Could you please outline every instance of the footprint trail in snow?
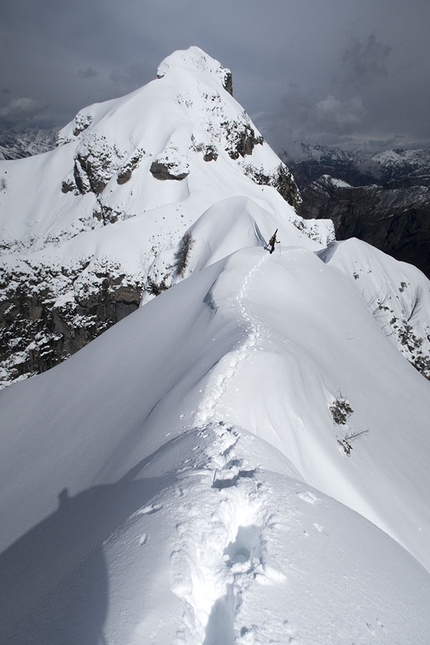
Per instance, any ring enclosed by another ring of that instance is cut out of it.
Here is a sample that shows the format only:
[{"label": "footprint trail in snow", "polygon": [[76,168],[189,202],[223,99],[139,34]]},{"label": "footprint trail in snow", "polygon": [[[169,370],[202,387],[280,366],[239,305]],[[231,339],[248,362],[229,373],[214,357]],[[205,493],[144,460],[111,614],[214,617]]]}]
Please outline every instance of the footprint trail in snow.
[{"label": "footprint trail in snow", "polygon": [[[276,531],[277,519],[270,503],[270,486],[259,480],[258,470],[241,457],[241,429],[221,422],[207,426],[198,433],[207,444],[201,457],[205,467],[183,474],[182,489],[189,488],[179,511],[182,518],[177,524],[177,544],[171,556],[171,590],[186,602],[182,624],[177,633],[177,643],[183,645],[200,645],[266,643],[267,635],[260,623],[261,640],[255,635],[251,638],[254,628],[246,618],[241,617],[241,610],[248,593],[254,585],[282,584],[286,578],[281,570],[266,562],[266,533]],[[201,485],[196,487],[196,476],[201,477]],[[269,627],[273,630],[273,616]],[[279,629],[285,629],[280,621]]]},{"label": "footprint trail in snow", "polygon": [[251,317],[245,305],[247,293],[253,278],[260,270],[262,266],[268,259],[269,255],[263,255],[261,259],[254,265],[246,276],[236,300],[241,319],[245,322],[247,330],[247,337],[236,350],[226,355],[214,369],[206,389],[205,395],[195,416],[194,422],[196,427],[201,427],[210,422],[216,420],[217,405],[225,394],[227,387],[237,372],[241,364],[251,352],[256,350],[262,333],[261,325]]},{"label": "footprint trail in snow", "polygon": [[[180,509],[183,519],[177,523],[178,542],[171,556],[171,590],[185,601],[183,620],[177,634],[177,645],[199,645],[268,643],[269,627],[251,625],[241,613],[248,591],[256,585],[281,584],[287,579],[281,570],[266,563],[266,532],[276,530],[276,519],[270,504],[270,487],[258,479],[258,469],[241,457],[241,430],[217,418],[217,406],[243,360],[257,348],[261,333],[260,326],[249,316],[244,302],[253,277],[268,258],[265,254],[248,273],[237,298],[240,314],[247,326],[247,337],[237,349],[225,357],[214,369],[203,400],[195,416],[195,428],[201,428],[198,434],[203,438],[205,447],[200,458],[199,469],[183,475],[184,488],[189,476],[193,479],[193,492]],[[284,642],[293,642],[287,621],[279,622],[279,629],[285,636]],[[201,477],[201,486],[195,486],[195,476]],[[273,615],[268,623],[273,633]]]}]

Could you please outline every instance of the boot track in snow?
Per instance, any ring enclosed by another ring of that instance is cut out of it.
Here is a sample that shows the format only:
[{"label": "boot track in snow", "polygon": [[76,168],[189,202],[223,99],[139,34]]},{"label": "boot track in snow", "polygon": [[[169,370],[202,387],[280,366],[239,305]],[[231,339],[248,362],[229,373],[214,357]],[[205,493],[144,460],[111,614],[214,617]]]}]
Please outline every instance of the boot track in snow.
[{"label": "boot track in snow", "polygon": [[237,448],[241,436],[240,429],[216,418],[217,405],[225,393],[229,383],[246,357],[257,348],[262,331],[260,326],[248,313],[244,301],[252,279],[269,256],[264,255],[247,274],[237,298],[241,315],[248,328],[247,338],[226,360],[218,364],[219,373],[214,375],[195,417],[195,428],[201,428],[198,434],[206,441],[202,469],[184,474],[183,485],[189,477],[202,476],[202,484],[192,502],[184,504],[182,508],[183,520],[177,524],[178,543],[171,555],[171,590],[186,602],[182,624],[177,633],[177,643],[185,645],[232,645],[236,643],[249,643],[253,629],[252,625],[242,624],[240,617],[240,606],[251,585],[278,583],[285,580],[284,574],[264,564],[265,546],[265,531],[274,526],[274,515],[269,503],[269,486],[258,479],[258,470],[239,456]]}]

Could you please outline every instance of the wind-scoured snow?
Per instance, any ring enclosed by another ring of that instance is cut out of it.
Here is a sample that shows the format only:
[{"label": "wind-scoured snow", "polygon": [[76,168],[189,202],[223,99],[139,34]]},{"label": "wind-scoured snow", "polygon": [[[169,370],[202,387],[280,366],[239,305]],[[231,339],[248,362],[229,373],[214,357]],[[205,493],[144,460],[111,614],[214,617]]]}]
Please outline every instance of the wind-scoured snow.
[{"label": "wind-scoured snow", "polygon": [[[271,186],[260,186],[244,175],[214,170],[223,154],[216,160],[179,159],[167,171],[189,174],[183,179],[158,179],[147,169],[154,186],[163,185],[153,219],[135,216],[70,238],[57,248],[59,267],[66,258],[84,258],[91,248],[109,249],[118,262],[130,252],[129,269],[156,230],[164,242],[147,267],[144,305],[54,369],[0,391],[0,471],[0,642],[15,645],[248,645],[396,645],[428,645],[430,589],[429,534],[430,385],[427,377],[430,316],[429,283],[422,273],[357,240],[332,242],[327,224],[305,229],[296,213]],[[172,72],[184,81],[191,74],[222,91],[229,74],[197,49],[167,58],[154,85],[170,93]],[[98,123],[117,119],[126,99],[82,112],[74,127],[63,130],[63,151]],[[32,257],[54,256],[39,228]],[[279,243],[271,254],[265,243],[277,227]],[[83,297],[87,267],[72,287]],[[225,169],[239,163],[226,152]],[[94,194],[71,195],[65,197],[93,199]],[[185,184],[190,196],[177,198]],[[177,225],[181,234],[168,237]],[[68,290],[58,296],[68,302]]]}]

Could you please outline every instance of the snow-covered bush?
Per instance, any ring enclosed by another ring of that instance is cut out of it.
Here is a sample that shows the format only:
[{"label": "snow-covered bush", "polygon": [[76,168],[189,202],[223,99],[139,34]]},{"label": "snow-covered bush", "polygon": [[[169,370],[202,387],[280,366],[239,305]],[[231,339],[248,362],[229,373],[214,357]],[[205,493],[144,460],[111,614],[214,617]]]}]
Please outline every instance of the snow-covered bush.
[{"label": "snow-covered bush", "polygon": [[332,415],[334,423],[338,425],[345,425],[349,417],[353,412],[348,400],[340,394],[333,403],[330,407],[330,411]]}]

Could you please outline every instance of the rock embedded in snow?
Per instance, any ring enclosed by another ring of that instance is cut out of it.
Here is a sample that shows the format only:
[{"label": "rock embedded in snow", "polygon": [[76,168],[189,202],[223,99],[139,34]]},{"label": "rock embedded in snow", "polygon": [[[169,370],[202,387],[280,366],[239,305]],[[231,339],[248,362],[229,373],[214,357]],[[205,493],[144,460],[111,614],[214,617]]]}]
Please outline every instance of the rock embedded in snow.
[{"label": "rock embedded in snow", "polygon": [[186,169],[181,169],[180,165],[174,162],[168,161],[165,162],[156,160],[152,163],[150,169],[151,174],[157,179],[162,180],[169,180],[171,179],[179,181],[188,177],[189,171],[183,171]]}]

